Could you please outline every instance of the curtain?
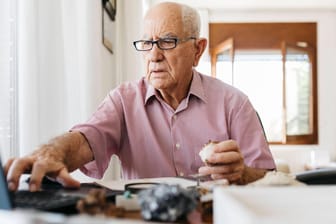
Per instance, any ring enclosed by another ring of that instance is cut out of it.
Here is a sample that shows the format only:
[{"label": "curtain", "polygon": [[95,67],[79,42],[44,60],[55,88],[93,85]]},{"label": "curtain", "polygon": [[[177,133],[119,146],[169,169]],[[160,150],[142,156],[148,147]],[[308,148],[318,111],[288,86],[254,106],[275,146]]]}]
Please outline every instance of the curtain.
[{"label": "curtain", "polygon": [[19,0],[19,25],[18,29],[19,37],[19,88],[20,92],[19,99],[20,154],[23,155],[30,152],[39,145],[56,135],[63,133],[77,123],[86,121],[102,99],[116,83],[114,59],[114,55],[110,54],[101,43],[101,2],[89,0],[65,0],[61,1],[45,0]]},{"label": "curtain", "polygon": [[[29,153],[41,144],[46,143],[50,138],[65,132],[75,124],[81,122],[85,122],[110,90],[121,82],[136,79],[143,75],[142,70],[141,55],[133,49],[132,41],[141,37],[142,27],[140,23],[143,11],[142,1],[127,0],[117,1],[117,13],[112,32],[112,39],[113,55],[108,51],[102,43],[102,9],[100,0],[19,0],[18,42],[19,106],[19,155],[21,156]],[[120,176],[119,160],[112,158],[110,168],[104,177],[105,179],[116,178]]]}]

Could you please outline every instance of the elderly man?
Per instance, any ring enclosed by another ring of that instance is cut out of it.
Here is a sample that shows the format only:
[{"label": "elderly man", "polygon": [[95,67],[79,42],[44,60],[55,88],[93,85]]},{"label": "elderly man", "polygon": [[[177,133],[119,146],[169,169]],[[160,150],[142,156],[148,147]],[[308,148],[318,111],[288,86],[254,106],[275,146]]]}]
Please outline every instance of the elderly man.
[{"label": "elderly man", "polygon": [[[77,125],[69,132],[52,140],[27,156],[9,160],[5,166],[9,189],[17,190],[19,177],[25,172],[31,172],[30,190],[35,192],[40,186],[42,177],[46,175],[55,179],[67,187],[76,187],[80,185],[68,173],[78,168],[88,175],[98,178],[102,176],[107,167],[111,156],[114,154],[120,157],[124,179],[171,176],[185,176],[196,173],[209,174],[213,180],[225,178],[231,183],[245,184],[263,177],[266,171],[275,169],[275,165],[256,113],[248,99],[242,92],[214,78],[200,74],[195,69],[206,46],[207,40],[199,37],[200,21],[198,13],[189,6],[167,2],[156,5],[148,11],[144,19],[144,31],[142,39],[134,42],[135,48],[142,54],[146,69],[145,77],[136,82],[123,84],[110,92],[90,119],[85,123]],[[215,151],[205,165],[197,154],[209,140],[216,141]]]}]

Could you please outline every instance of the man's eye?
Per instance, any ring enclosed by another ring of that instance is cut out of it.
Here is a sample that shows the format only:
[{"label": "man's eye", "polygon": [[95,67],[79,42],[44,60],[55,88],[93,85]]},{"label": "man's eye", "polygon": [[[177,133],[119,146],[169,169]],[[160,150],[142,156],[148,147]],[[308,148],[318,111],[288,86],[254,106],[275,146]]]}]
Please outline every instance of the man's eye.
[{"label": "man's eye", "polygon": [[175,41],[175,39],[169,39],[171,38],[167,39],[169,38],[165,39],[160,40],[164,43],[169,43],[167,44],[171,43],[174,43]]},{"label": "man's eye", "polygon": [[152,44],[152,42],[150,41],[145,41],[144,40],[143,45],[147,46]]}]

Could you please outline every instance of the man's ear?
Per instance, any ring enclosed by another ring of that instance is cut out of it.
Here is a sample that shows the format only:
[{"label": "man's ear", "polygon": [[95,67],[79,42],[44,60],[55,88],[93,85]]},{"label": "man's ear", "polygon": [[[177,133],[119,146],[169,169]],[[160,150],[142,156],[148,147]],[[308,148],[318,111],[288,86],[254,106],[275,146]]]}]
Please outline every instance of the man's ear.
[{"label": "man's ear", "polygon": [[195,59],[193,65],[195,68],[198,65],[200,58],[205,50],[207,45],[207,39],[205,38],[198,38],[200,39],[196,39],[195,44],[196,50]]}]

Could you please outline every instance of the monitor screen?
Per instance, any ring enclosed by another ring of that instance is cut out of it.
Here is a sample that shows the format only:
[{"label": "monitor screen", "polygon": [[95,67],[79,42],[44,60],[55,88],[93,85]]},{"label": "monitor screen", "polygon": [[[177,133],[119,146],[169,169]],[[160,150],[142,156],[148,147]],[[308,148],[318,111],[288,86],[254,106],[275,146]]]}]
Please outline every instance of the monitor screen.
[{"label": "monitor screen", "polygon": [[3,167],[1,161],[1,157],[0,160],[0,200],[0,209],[4,209],[7,210],[12,209],[12,206],[10,197],[9,193],[6,179],[4,175],[4,172]]}]

